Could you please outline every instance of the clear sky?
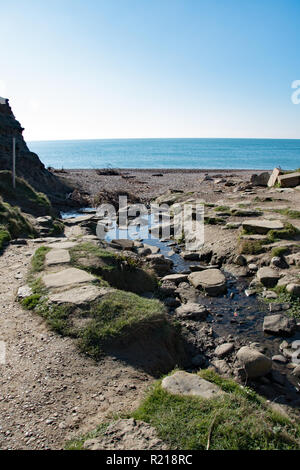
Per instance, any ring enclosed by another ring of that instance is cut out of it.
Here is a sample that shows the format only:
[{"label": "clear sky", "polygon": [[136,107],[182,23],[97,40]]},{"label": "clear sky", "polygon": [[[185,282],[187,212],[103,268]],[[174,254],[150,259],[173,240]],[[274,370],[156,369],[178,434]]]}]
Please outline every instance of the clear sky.
[{"label": "clear sky", "polygon": [[105,138],[178,137],[247,137],[300,138],[300,106],[292,103],[292,82],[300,77],[300,0],[25,0],[0,0],[1,21],[0,34],[0,95],[9,97],[16,116],[25,128],[26,140]]}]

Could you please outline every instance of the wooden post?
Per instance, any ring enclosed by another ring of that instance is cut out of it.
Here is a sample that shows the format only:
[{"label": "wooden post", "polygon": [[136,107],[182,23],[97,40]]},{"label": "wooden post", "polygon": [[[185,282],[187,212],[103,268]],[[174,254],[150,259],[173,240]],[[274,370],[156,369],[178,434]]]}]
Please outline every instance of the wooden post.
[{"label": "wooden post", "polygon": [[12,169],[13,185],[14,190],[16,186],[16,153],[16,139],[17,138],[13,137],[13,162]]}]

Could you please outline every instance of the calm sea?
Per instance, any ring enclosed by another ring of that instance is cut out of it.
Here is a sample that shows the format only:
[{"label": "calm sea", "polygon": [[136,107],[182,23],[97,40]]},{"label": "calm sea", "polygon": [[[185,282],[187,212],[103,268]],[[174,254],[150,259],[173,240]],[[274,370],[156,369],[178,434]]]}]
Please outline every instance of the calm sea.
[{"label": "calm sea", "polygon": [[279,165],[284,169],[300,168],[300,140],[270,139],[104,139],[100,140],[43,141],[29,142],[28,146],[33,152],[37,153],[47,168],[49,166],[56,168],[75,169],[81,168],[90,169],[106,167],[123,168],[179,168],[232,169],[271,169]]}]

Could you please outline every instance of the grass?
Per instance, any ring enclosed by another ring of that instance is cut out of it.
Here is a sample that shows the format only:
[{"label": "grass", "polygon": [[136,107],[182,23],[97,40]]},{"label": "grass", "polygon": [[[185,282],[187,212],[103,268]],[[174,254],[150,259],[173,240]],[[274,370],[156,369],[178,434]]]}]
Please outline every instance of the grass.
[{"label": "grass", "polygon": [[290,252],[290,248],[289,247],[281,246],[279,247],[274,247],[271,252],[271,256],[274,257],[281,257]]},{"label": "grass", "polygon": [[4,200],[10,204],[18,206],[23,210],[34,215],[51,215],[52,211],[52,207],[50,202],[46,195],[40,192],[35,191],[31,185],[22,178],[16,177],[16,188],[13,190],[12,183],[12,172],[5,170],[0,172],[0,193]]},{"label": "grass", "polygon": [[[293,421],[269,407],[264,399],[247,387],[243,387],[232,380],[223,378],[210,370],[203,370],[198,374],[205,379],[218,385],[227,393],[223,396],[211,399],[205,399],[193,396],[182,396],[170,394],[161,388],[161,381],[157,381],[149,390],[146,396],[136,411],[126,417],[130,417],[147,422],[156,429],[159,438],[165,442],[170,450],[205,450],[210,437],[210,450],[294,450],[299,449],[300,441],[300,427],[298,422]],[[81,450],[86,439],[101,436],[107,427],[108,423],[104,423],[93,432],[67,443],[66,449]]]},{"label": "grass", "polygon": [[290,309],[284,312],[287,314],[296,318],[300,318],[300,298],[291,295],[290,293],[286,292],[285,286],[277,286],[274,288],[269,290],[272,290],[277,293],[278,297],[275,299],[268,299],[264,298],[263,300],[267,302],[268,303],[289,303],[290,305]]},{"label": "grass", "polygon": [[223,206],[221,205],[216,207],[215,206],[214,211],[219,212],[230,212],[230,207],[228,206]]},{"label": "grass", "polygon": [[221,218],[215,217],[205,216],[204,219],[204,224],[207,225],[220,225],[225,223],[225,220]]},{"label": "grass", "polygon": [[87,271],[99,277],[115,288],[138,293],[154,291],[157,287],[157,279],[152,273],[140,268],[137,261],[129,256],[125,256],[121,254],[106,250],[89,242],[85,242],[78,245],[70,249],[71,260],[71,264],[76,267]]},{"label": "grass", "polygon": [[283,229],[279,230],[270,230],[267,235],[267,237],[270,242],[274,242],[278,239],[292,239],[297,235],[300,233],[300,231],[294,226],[290,223],[285,223]]},{"label": "grass", "polygon": [[51,250],[49,247],[41,246],[35,252],[32,258],[31,263],[31,268],[30,272],[31,274],[40,272],[44,269],[44,265],[46,254]]},{"label": "grass", "polygon": [[1,229],[8,232],[11,238],[17,238],[21,236],[32,236],[36,235],[36,231],[33,226],[27,218],[23,215],[18,207],[13,207],[8,203],[3,200],[0,195],[0,223]]},{"label": "grass", "polygon": [[265,252],[265,248],[264,247],[265,241],[259,240],[240,240],[238,244],[238,246],[237,250],[239,254],[253,255],[258,254]]},{"label": "grass", "polygon": [[274,212],[278,213],[292,219],[299,219],[300,217],[300,211],[296,210],[288,209],[274,209]]},{"label": "grass", "polygon": [[10,233],[4,228],[2,230],[0,227],[0,251],[4,250],[3,249],[8,243],[11,239]]}]

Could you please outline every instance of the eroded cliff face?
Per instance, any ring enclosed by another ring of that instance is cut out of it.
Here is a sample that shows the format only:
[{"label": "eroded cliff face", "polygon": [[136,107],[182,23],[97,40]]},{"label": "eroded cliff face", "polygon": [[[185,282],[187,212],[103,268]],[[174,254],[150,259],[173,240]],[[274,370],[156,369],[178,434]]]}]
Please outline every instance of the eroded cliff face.
[{"label": "eroded cliff face", "polygon": [[17,176],[22,177],[32,185],[37,190],[46,193],[52,202],[57,202],[65,200],[66,194],[73,190],[63,182],[55,175],[48,171],[37,155],[29,150],[23,137],[23,129],[20,124],[16,119],[7,99],[4,105],[1,99],[0,104],[0,170],[12,170],[12,157],[13,137],[16,137],[16,172]]}]

